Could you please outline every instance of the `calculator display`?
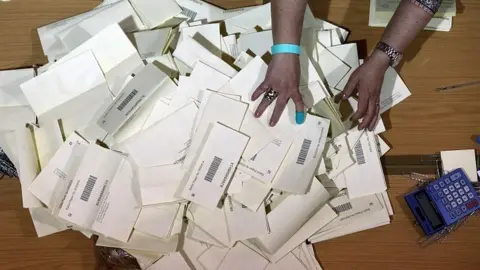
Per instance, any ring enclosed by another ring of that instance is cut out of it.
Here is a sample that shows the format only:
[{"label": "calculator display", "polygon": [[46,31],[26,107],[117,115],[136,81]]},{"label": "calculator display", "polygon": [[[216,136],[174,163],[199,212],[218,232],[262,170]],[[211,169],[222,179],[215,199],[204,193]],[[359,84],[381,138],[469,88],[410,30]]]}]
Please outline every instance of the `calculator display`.
[{"label": "calculator display", "polygon": [[425,191],[421,191],[414,195],[415,196],[423,213],[430,222],[433,228],[436,229],[442,226],[444,224],[443,223],[439,215],[433,206]]}]

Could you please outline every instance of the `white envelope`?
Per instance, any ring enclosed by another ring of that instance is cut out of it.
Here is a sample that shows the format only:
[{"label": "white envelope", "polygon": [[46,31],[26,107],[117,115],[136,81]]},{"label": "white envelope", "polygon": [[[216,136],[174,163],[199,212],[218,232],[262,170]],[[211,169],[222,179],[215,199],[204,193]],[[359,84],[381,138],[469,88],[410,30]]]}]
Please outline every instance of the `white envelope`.
[{"label": "white envelope", "polygon": [[234,65],[242,69],[246,67],[250,61],[254,59],[253,57],[248,54],[244,51],[243,51],[241,52],[240,52],[235,60]]},{"label": "white envelope", "polygon": [[140,251],[147,251],[161,253],[166,254],[177,251],[179,240],[179,236],[175,235],[168,239],[162,239],[138,232],[134,230],[132,233],[128,243],[125,243],[101,236],[98,238],[96,245],[99,246],[119,248],[126,249],[130,249]]},{"label": "white envelope", "polygon": [[18,164],[17,171],[21,186],[23,207],[26,208],[34,208],[43,206],[41,202],[30,192],[28,188],[37,176],[39,172],[39,167],[38,158],[36,152],[34,140],[32,132],[29,127],[24,127],[14,131],[14,135],[16,143],[16,148],[18,160]]},{"label": "white envelope", "polygon": [[173,56],[191,68],[194,68],[197,62],[201,61],[228,76],[233,77],[237,72],[235,69],[200,44],[192,38],[186,36],[177,46],[176,50],[174,51]]},{"label": "white envelope", "polygon": [[264,29],[269,28],[271,23],[271,18],[270,13],[271,5],[272,4],[268,3],[247,11],[237,16],[224,20],[226,31],[230,35],[236,33],[245,33],[250,31],[254,31],[255,27],[258,26]]},{"label": "white envelope", "polygon": [[[319,181],[313,181],[310,191],[304,195],[292,195],[288,196],[274,209],[270,212],[267,216],[271,231],[269,235],[262,236],[255,239],[255,243],[263,250],[270,254],[276,254],[297,232],[321,207],[325,205],[330,196],[327,191]],[[300,243],[296,243],[293,247],[282,255],[285,255],[298,245]]]},{"label": "white envelope", "polygon": [[227,225],[224,210],[217,208],[210,210],[199,205],[195,204],[190,204],[190,206],[186,212],[186,217],[192,222],[206,233],[224,246],[227,247],[231,246],[234,242],[229,239]]},{"label": "white envelope", "polygon": [[133,35],[134,41],[139,54],[144,59],[149,57],[156,56],[161,56],[167,44],[167,39],[169,34],[171,30],[170,28],[165,28],[161,29],[158,29],[146,31],[134,32]]},{"label": "white envelope", "polygon": [[374,132],[365,131],[365,133],[361,136],[359,141],[354,145],[354,152],[356,156],[357,163],[351,167],[345,170],[344,174],[345,174],[347,189],[349,190],[349,196],[351,199],[383,192],[387,189],[382,167],[378,153]]},{"label": "white envelope", "polygon": [[293,269],[300,270],[304,269],[305,270],[309,270],[301,263],[299,259],[297,259],[294,254],[290,252],[284,257],[282,259],[275,263],[271,263],[264,269],[267,270],[289,270]]},{"label": "white envelope", "polygon": [[80,22],[73,24],[70,28],[63,29],[59,32],[55,33],[55,35],[62,43],[66,45],[67,52],[72,50],[87,40],[101,31],[110,24],[115,23],[120,24],[124,32],[130,32],[147,29],[133,8],[128,0],[123,0],[103,8],[99,9],[100,10],[85,17]]},{"label": "white envelope", "polygon": [[321,44],[317,42],[316,49],[312,55],[313,64],[317,68],[317,72],[318,72],[324,75],[328,84],[331,88],[335,87],[342,79],[352,68],[346,64]]},{"label": "white envelope", "polygon": [[232,9],[225,10],[209,3],[201,0],[176,0],[183,10],[181,14],[193,20],[202,20],[206,19],[207,22],[218,21],[222,21],[227,19],[238,15],[256,7],[246,7],[242,8]]},{"label": "white envelope", "polygon": [[169,237],[174,224],[175,220],[180,208],[180,204],[171,204],[167,205],[152,207],[142,208],[139,215],[134,227],[136,231],[137,231],[161,238],[167,238]]},{"label": "white envelope", "polygon": [[[233,175],[234,171],[249,140],[249,137],[222,124],[217,122],[211,128],[205,135],[203,147],[199,150],[193,163],[189,171],[185,176],[177,192],[177,196],[180,196],[190,201],[212,210],[216,207],[229,184]],[[222,144],[222,148],[217,146]]]},{"label": "white envelope", "polygon": [[118,24],[111,24],[102,29],[102,30],[55,63],[51,67],[55,67],[87,51],[91,50],[104,74],[110,90],[114,96],[117,95],[126,79],[130,74],[135,73],[142,69],[144,65],[137,51]]},{"label": "white envelope", "polygon": [[274,44],[273,43],[273,38],[271,29],[266,31],[249,33],[250,34],[241,34],[237,41],[237,46],[239,51],[245,51],[249,50],[253,52],[257,56],[263,56],[266,52],[271,52],[271,48]]},{"label": "white envelope", "polygon": [[221,50],[222,46],[221,44],[222,38],[220,31],[220,23],[215,23],[213,24],[208,24],[196,26],[186,27],[181,29],[181,35],[180,40],[184,40],[187,37],[193,38],[197,33],[201,35],[206,40],[201,40],[209,42],[201,45],[207,48],[212,52]]},{"label": "white envelope", "polygon": [[242,243],[239,242],[229,251],[220,265],[218,270],[233,270],[256,269],[265,269],[269,262],[264,258],[260,255]]},{"label": "white envelope", "polygon": [[223,52],[230,56],[234,58],[238,57],[238,56],[240,52],[238,48],[237,39],[236,35],[230,35],[228,36],[222,37],[222,46],[221,48]]},{"label": "white envelope", "polygon": [[125,141],[124,145],[130,155],[137,165],[142,167],[164,165],[170,165],[183,160],[191,138],[191,132],[195,119],[196,114],[198,109],[192,102],[176,112],[155,124],[147,129]]},{"label": "white envelope", "polygon": [[0,123],[0,131],[10,131],[25,127],[26,124],[36,123],[36,118],[35,114],[30,106],[15,106],[13,107],[0,107],[0,116],[1,114]]},{"label": "white envelope", "polygon": [[38,118],[40,123],[46,123],[60,119],[82,111],[85,107],[90,105],[91,100],[102,100],[109,96],[109,90],[102,72],[95,57],[91,51],[87,51],[49,69],[44,73],[21,85],[22,90]]},{"label": "white envelope", "polygon": [[20,87],[21,84],[31,79],[35,76],[35,72],[33,68],[28,68],[22,69],[0,71],[0,107],[23,106],[28,106],[29,104],[27,100]]},{"label": "white envelope", "polygon": [[242,192],[238,194],[233,194],[233,199],[238,202],[246,206],[251,210],[256,212],[260,207],[271,190],[271,184],[265,184],[253,178],[250,179],[250,180],[243,182]]},{"label": "white envelope", "polygon": [[62,132],[59,125],[58,126],[58,121],[55,121],[51,123],[44,123],[41,127],[37,127],[33,126],[33,133],[35,141],[36,149],[40,166],[41,169],[45,168],[50,160],[55,154],[59,148],[63,145],[63,141]]},{"label": "white envelope", "polygon": [[170,165],[146,167],[138,167],[138,181],[139,183],[143,206],[177,202],[184,200],[175,196],[175,193],[179,185],[185,174],[185,170],[182,170],[181,165],[177,164],[178,165]]},{"label": "white envelope", "polygon": [[176,270],[191,270],[190,266],[188,264],[183,256],[180,252],[176,252],[174,253],[170,253],[165,255],[159,260],[149,267],[148,269],[153,270],[175,269]]},{"label": "white envelope", "polygon": [[404,100],[411,95],[411,93],[408,88],[404,82],[398,74],[395,69],[389,67],[385,74],[381,92],[380,95],[380,114],[381,114],[398,104]]},{"label": "white envelope", "polygon": [[273,189],[275,189],[296,194],[306,194],[309,188],[313,178],[316,182],[314,176],[323,154],[329,128],[330,120],[318,117],[312,115],[308,115],[295,139],[290,147],[281,167],[273,181]]},{"label": "white envelope", "polygon": [[[237,202],[232,200],[231,196],[227,196],[226,202],[226,207],[224,207],[229,237],[231,241],[239,241],[257,237],[263,235],[267,234],[270,232],[267,221],[265,209],[265,205],[263,204],[260,206],[258,211],[254,212]],[[245,226],[246,223],[249,226]]]},{"label": "white envelope", "polygon": [[164,0],[160,2],[155,0],[130,0],[131,4],[142,20],[149,29],[154,28],[160,25],[170,19],[180,14],[182,11],[181,9],[174,0]]},{"label": "white envelope", "polygon": [[211,246],[211,247],[203,252],[197,259],[197,260],[201,265],[204,268],[208,270],[213,269],[219,269],[220,266],[230,250],[227,248],[220,248],[215,246]]},{"label": "white envelope", "polygon": [[136,251],[138,250],[123,249],[131,255],[134,256],[138,263],[141,269],[146,269],[161,258],[164,254],[154,252]]},{"label": "white envelope", "polygon": [[349,44],[345,44],[328,48],[327,49],[344,62],[352,68],[348,72],[335,87],[338,91],[342,91],[345,87],[351,75],[359,66],[359,59],[357,45],[356,43],[351,43]]},{"label": "white envelope", "polygon": [[59,232],[64,231],[68,229],[67,225],[51,214],[49,210],[43,207],[36,208],[31,208],[29,209],[33,224],[38,237],[42,237],[50,235]]},{"label": "white envelope", "polygon": [[207,244],[185,237],[184,240],[183,245],[180,249],[183,251],[186,258],[197,270],[207,270],[198,262],[197,258],[209,248],[210,246]]},{"label": "white envelope", "polygon": [[189,77],[190,78],[195,81],[196,85],[202,89],[205,89],[215,91],[219,91],[231,78],[210,66],[206,64],[201,61],[199,61],[195,66]]}]

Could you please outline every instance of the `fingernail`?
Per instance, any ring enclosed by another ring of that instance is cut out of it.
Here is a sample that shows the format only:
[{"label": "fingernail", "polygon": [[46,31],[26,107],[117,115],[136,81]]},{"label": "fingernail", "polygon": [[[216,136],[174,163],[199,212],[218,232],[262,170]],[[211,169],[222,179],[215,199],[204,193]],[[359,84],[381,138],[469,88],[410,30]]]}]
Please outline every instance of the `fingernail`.
[{"label": "fingernail", "polygon": [[256,118],[260,117],[260,113],[259,112],[255,112],[254,115]]},{"label": "fingernail", "polygon": [[296,112],[296,123],[299,125],[303,124],[305,120],[305,112],[301,111],[303,112]]}]

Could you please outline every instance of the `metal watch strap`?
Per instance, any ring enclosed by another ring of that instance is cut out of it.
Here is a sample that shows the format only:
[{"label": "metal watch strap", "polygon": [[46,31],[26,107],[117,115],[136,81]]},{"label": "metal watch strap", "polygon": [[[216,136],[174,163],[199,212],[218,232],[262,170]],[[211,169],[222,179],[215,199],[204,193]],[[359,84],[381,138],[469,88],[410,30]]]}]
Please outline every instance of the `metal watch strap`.
[{"label": "metal watch strap", "polygon": [[390,65],[393,66],[395,65],[397,61],[402,55],[402,53],[398,52],[386,43],[380,41],[380,42],[377,43],[376,48],[377,49],[385,53],[390,59]]}]

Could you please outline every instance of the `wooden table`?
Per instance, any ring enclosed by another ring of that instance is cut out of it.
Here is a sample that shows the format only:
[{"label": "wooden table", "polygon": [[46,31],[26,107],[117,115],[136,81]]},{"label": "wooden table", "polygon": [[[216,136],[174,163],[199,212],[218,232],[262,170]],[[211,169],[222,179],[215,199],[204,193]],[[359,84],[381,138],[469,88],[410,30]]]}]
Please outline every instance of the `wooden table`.
[{"label": "wooden table", "polygon": [[[480,72],[478,46],[480,42],[480,3],[476,0],[462,0],[459,4],[459,15],[454,19],[454,29],[450,33],[432,32],[423,32],[406,53],[406,61],[399,70],[414,95],[383,116],[390,130],[385,133],[385,138],[394,147],[389,154],[426,154],[438,152],[443,149],[470,148],[475,146],[470,137],[474,134],[480,134],[480,102],[479,87],[448,94],[435,94],[432,89],[440,86],[480,79]],[[448,238],[444,244],[421,249],[415,243],[420,235],[411,223],[411,218],[401,197],[414,185],[411,181],[399,176],[390,176],[388,180],[390,194],[395,212],[391,225],[347,236],[316,245],[317,255],[323,267],[328,270],[365,269],[478,269],[480,262],[477,250],[480,246],[480,218],[470,219],[467,224]],[[69,269],[94,269],[92,242],[77,232],[64,232],[41,239],[37,239],[27,210],[21,208],[20,186],[17,180],[0,180],[0,269]],[[0,3],[0,69],[15,68],[45,63],[35,28],[90,9],[98,4],[98,0],[14,0]],[[383,28],[368,28],[368,0],[317,0],[310,3],[315,15],[349,28],[352,32],[349,40],[365,40],[370,50],[382,34]],[[254,0],[211,0],[216,4],[227,7],[235,7],[253,4]]]}]

